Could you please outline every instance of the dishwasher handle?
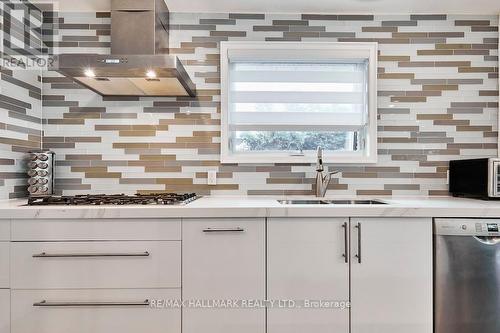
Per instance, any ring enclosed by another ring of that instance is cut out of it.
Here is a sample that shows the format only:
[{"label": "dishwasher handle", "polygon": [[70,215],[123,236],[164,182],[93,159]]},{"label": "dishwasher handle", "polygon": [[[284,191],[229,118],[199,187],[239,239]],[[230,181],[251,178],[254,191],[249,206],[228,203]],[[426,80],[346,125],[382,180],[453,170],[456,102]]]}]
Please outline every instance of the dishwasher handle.
[{"label": "dishwasher handle", "polygon": [[500,236],[473,236],[475,240],[476,239],[479,242],[486,245],[495,245],[500,243]]}]

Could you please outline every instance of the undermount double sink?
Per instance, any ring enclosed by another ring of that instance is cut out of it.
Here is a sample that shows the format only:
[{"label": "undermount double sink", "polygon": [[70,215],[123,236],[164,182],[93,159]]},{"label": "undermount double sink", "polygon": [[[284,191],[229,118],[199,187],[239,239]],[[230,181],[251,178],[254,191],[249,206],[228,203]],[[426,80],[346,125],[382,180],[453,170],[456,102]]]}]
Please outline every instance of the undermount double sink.
[{"label": "undermount double sink", "polygon": [[278,200],[279,203],[285,205],[376,205],[387,204],[381,201],[375,200],[334,200],[311,199],[307,200]]}]

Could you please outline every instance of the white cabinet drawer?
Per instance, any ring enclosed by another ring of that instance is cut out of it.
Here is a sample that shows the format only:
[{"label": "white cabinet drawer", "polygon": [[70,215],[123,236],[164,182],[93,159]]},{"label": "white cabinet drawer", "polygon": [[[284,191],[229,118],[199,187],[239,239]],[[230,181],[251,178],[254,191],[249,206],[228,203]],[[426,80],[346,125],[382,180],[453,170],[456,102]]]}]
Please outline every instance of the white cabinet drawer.
[{"label": "white cabinet drawer", "polygon": [[11,242],[11,280],[13,289],[39,289],[48,288],[61,289],[84,288],[175,288],[180,287],[181,259],[181,245],[179,241],[143,241],[103,242]]},{"label": "white cabinet drawer", "polygon": [[[146,300],[167,299],[180,299],[180,289],[137,289],[129,290],[113,289],[111,290],[47,290],[43,291],[23,290],[12,290],[12,333],[108,333],[112,332],[129,333],[147,332],[152,333],[181,333],[181,309],[155,309],[148,305]],[[46,306],[34,306],[35,303],[40,303]]]},{"label": "white cabinet drawer", "polygon": [[184,289],[183,295],[188,298],[196,297],[207,298],[256,297],[265,295],[265,228],[264,219],[203,219],[201,220],[184,220],[183,225],[183,285]]},{"label": "white cabinet drawer", "polygon": [[[219,300],[223,299],[240,300],[265,299],[265,226],[264,219],[195,219],[183,221],[183,300]],[[265,333],[265,309],[221,309],[185,308],[183,314],[183,333],[235,333]]]},{"label": "white cabinet drawer", "polygon": [[10,290],[6,289],[0,289],[0,332],[5,333],[11,332],[10,331]]},{"label": "white cabinet drawer", "polygon": [[10,220],[0,220],[0,241],[9,241],[10,239]]},{"label": "white cabinet drawer", "polygon": [[0,288],[9,288],[9,275],[10,267],[9,262],[10,258],[9,254],[10,250],[10,243],[8,242],[0,242]]},{"label": "white cabinet drawer", "polygon": [[12,241],[44,241],[101,240],[181,240],[181,224],[180,219],[75,219],[47,220],[41,219],[39,220],[15,220],[12,224]]}]

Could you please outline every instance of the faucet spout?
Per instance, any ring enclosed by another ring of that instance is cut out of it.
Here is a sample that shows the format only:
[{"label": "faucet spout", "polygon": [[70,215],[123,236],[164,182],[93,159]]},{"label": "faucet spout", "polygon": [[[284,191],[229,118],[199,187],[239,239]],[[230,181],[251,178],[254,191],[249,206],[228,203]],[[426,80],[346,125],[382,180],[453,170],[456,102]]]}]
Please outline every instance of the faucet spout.
[{"label": "faucet spout", "polygon": [[316,177],[316,197],[324,197],[330,183],[333,174],[334,175],[340,171],[327,172],[326,175],[324,171],[323,160],[323,152],[322,148],[318,146],[317,150]]},{"label": "faucet spout", "polygon": [[316,171],[321,172],[324,170],[323,165],[322,157],[323,155],[323,151],[321,147],[319,145],[317,148],[317,158],[316,167]]}]

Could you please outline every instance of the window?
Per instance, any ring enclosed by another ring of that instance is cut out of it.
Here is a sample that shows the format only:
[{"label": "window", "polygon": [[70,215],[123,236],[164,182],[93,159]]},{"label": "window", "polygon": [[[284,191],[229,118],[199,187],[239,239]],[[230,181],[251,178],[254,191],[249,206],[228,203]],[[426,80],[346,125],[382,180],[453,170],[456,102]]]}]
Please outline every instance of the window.
[{"label": "window", "polygon": [[221,163],[311,163],[315,161],[317,146],[324,148],[324,160],[328,163],[376,163],[376,43],[238,42],[221,42],[222,143],[221,154]]}]

